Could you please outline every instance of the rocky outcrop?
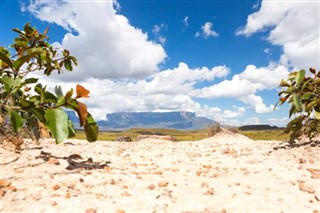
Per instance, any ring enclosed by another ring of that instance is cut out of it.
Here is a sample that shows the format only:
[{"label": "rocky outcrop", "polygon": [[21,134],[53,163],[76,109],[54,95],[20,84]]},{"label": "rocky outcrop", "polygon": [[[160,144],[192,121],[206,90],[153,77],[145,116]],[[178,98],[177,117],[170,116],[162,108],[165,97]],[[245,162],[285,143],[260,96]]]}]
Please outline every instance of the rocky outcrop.
[{"label": "rocky outcrop", "polygon": [[121,136],[117,138],[116,141],[121,142],[131,142],[132,141],[131,137],[127,136]]}]

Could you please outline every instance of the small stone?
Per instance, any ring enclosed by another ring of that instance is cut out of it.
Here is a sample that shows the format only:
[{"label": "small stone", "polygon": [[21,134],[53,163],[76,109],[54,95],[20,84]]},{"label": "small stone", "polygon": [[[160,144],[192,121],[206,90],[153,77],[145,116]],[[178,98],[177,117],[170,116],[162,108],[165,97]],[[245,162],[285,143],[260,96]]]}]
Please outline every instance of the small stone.
[{"label": "small stone", "polygon": [[209,187],[208,183],[204,183],[204,181],[201,185],[202,188],[208,188]]},{"label": "small stone", "polygon": [[114,179],[111,179],[110,182],[111,185],[115,185],[116,183]]},{"label": "small stone", "polygon": [[120,194],[123,196],[131,196],[131,194],[126,191]]},{"label": "small stone", "polygon": [[160,181],[159,183],[158,181],[158,186],[161,187],[167,187],[169,183],[168,181]]},{"label": "small stone", "polygon": [[65,198],[69,199],[70,197],[71,199],[71,196],[69,192],[67,192],[65,196]]},{"label": "small stone", "polygon": [[83,178],[79,178],[79,179],[80,182],[84,182],[84,179]]},{"label": "small stone", "polygon": [[305,159],[301,158],[299,158],[299,163],[302,164],[307,162]]},{"label": "small stone", "polygon": [[24,171],[24,169],[17,169],[16,168],[15,173],[23,173]]},{"label": "small stone", "polygon": [[162,175],[162,171],[158,171],[154,172],[154,174],[158,175]]},{"label": "small stone", "polygon": [[303,170],[303,166],[301,165],[300,165],[296,168],[299,170]]},{"label": "small stone", "polygon": [[209,188],[204,194],[205,195],[214,195],[214,189],[213,188]]},{"label": "small stone", "polygon": [[209,169],[213,166],[209,165],[203,165],[203,168],[208,169]]},{"label": "small stone", "polygon": [[152,184],[147,187],[147,188],[151,190],[155,189],[155,185],[153,184]]},{"label": "small stone", "polygon": [[18,189],[14,186],[9,186],[8,185],[7,190],[13,191],[11,192],[16,192],[17,190]]},{"label": "small stone", "polygon": [[52,187],[54,189],[52,190],[56,190],[60,189],[60,185],[57,184]]},{"label": "small stone", "polygon": [[98,211],[96,209],[90,208],[88,209],[87,210],[86,208],[85,213],[96,213]]},{"label": "small stone", "polygon": [[314,159],[310,158],[309,161],[310,164],[314,164],[315,160],[314,162]]},{"label": "small stone", "polygon": [[196,175],[199,176],[201,175],[202,171],[196,171]]},{"label": "small stone", "polygon": [[315,199],[320,202],[320,192],[317,192],[315,195]]},{"label": "small stone", "polygon": [[307,186],[302,182],[299,183],[299,188],[301,191],[311,193],[309,194],[315,193],[315,190],[310,187]]},{"label": "small stone", "polygon": [[57,202],[56,201],[52,201],[51,204],[51,206],[57,206]]},{"label": "small stone", "polygon": [[117,209],[115,213],[125,213],[125,211],[121,209]]},{"label": "small stone", "polygon": [[37,201],[41,199],[42,198],[41,194],[38,194],[30,196],[35,200]]},{"label": "small stone", "polygon": [[5,193],[6,193],[4,189],[0,189],[0,198],[4,197]]},{"label": "small stone", "polygon": [[9,186],[11,183],[8,181],[0,179],[0,188]]},{"label": "small stone", "polygon": [[48,162],[50,164],[56,165],[60,165],[60,162],[58,161],[59,160],[53,157],[49,157]]}]

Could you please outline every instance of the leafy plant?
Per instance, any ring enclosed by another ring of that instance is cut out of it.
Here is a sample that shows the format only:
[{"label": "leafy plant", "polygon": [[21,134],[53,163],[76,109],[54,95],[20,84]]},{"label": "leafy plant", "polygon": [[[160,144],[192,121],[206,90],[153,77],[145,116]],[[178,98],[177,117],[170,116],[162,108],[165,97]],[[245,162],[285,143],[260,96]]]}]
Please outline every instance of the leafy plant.
[{"label": "leafy plant", "polygon": [[290,138],[290,142],[293,143],[295,139],[297,139],[303,135],[309,136],[307,137],[312,140],[320,131],[320,71],[316,72],[316,70],[312,68],[309,69],[311,75],[306,77],[306,71],[302,70],[295,72],[290,73],[287,80],[282,80],[279,85],[285,89],[279,92],[280,99],[278,103],[282,104],[288,102],[291,106],[289,113],[289,117],[295,116],[295,118],[288,123],[285,132],[287,133],[291,132]]},{"label": "leafy plant", "polygon": [[28,77],[30,73],[38,71],[42,72],[49,77],[53,72],[62,73],[63,69],[68,71],[72,71],[74,65],[77,65],[77,59],[73,56],[71,56],[69,51],[65,49],[57,49],[48,43],[48,28],[42,34],[28,23],[24,26],[24,30],[12,29],[20,35],[14,39],[14,43],[10,47],[14,49],[16,53],[12,55],[10,51],[2,45],[0,49],[0,134],[10,134],[17,138],[21,138],[22,131],[25,131],[34,139],[38,141],[40,137],[40,131],[39,122],[43,123],[47,129],[51,132],[57,143],[60,143],[69,136],[74,136],[75,132],[73,124],[64,109],[70,109],[77,112],[80,122],[80,126],[84,126],[86,134],[87,140],[91,142],[97,140],[98,131],[98,127],[92,116],[87,110],[87,106],[77,99],[89,97],[89,91],[80,85],[76,86],[75,96],[72,88],[64,95],[60,86],[55,87],[54,93],[48,91],[46,86],[39,83],[37,78]]}]

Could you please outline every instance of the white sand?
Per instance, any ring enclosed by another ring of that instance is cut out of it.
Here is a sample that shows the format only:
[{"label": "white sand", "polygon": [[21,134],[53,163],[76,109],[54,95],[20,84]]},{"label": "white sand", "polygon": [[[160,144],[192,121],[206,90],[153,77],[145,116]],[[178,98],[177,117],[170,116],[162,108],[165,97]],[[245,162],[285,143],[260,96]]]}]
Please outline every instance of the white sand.
[{"label": "white sand", "polygon": [[[0,212],[128,212],[208,212],[313,212],[320,211],[320,147],[305,146],[289,149],[272,150],[279,145],[280,141],[253,141],[241,135],[231,135],[221,134],[211,138],[194,142],[177,142],[146,140],[135,142],[101,142],[89,143],[79,140],[67,140],[62,144],[56,145],[51,141],[46,140],[42,141],[42,149],[34,149],[36,145],[27,143],[18,160],[4,166],[16,156],[1,146],[0,151],[2,186],[0,196]],[[69,166],[67,157],[73,154],[79,154],[83,159],[74,160],[74,164],[84,168],[70,170],[65,169]],[[103,165],[106,161],[110,161],[109,167],[86,170],[95,166]],[[57,157],[57,161],[52,157],[48,162],[45,153]],[[92,157],[92,162],[86,161]],[[58,160],[59,166],[55,164]],[[10,183],[10,186],[3,186]]]}]

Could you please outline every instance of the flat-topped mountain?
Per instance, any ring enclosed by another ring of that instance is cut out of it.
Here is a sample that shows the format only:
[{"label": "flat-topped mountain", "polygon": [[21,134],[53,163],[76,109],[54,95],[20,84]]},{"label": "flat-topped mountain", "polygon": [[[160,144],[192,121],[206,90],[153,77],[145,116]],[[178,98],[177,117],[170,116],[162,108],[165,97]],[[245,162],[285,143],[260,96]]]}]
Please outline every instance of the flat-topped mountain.
[{"label": "flat-topped mountain", "polygon": [[106,120],[97,122],[101,130],[122,130],[132,128],[160,128],[183,129],[187,130],[194,129],[200,129],[208,127],[217,123],[210,119],[203,117],[197,117],[195,113],[189,112],[180,111],[178,112],[123,112],[111,113],[106,115]]}]

